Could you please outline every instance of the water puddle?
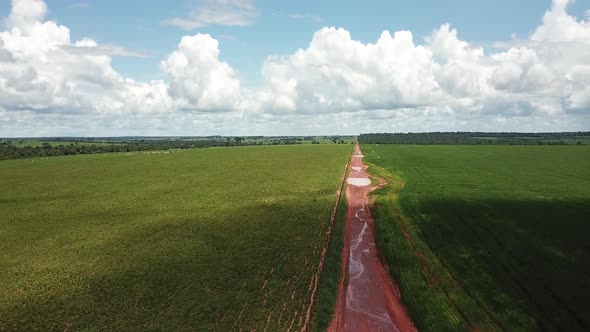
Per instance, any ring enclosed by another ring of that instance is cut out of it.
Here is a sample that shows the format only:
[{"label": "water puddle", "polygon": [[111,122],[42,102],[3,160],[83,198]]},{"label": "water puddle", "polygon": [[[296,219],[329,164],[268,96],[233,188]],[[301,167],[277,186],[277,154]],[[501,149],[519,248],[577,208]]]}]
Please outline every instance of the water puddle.
[{"label": "water puddle", "polygon": [[347,181],[348,184],[351,185],[359,187],[365,186],[369,186],[371,184],[371,180],[368,178],[348,178]]}]

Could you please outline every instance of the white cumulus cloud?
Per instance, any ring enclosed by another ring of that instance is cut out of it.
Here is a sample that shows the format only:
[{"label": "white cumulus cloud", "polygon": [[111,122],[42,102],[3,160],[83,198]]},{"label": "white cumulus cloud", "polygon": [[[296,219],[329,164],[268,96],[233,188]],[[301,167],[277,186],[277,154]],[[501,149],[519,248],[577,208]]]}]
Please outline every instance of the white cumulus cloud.
[{"label": "white cumulus cloud", "polygon": [[556,0],[544,16],[543,22],[526,42],[514,43],[504,51],[490,53],[459,38],[458,31],[446,23],[437,29],[420,44],[409,31],[383,32],[375,43],[363,43],[352,39],[349,32],[341,28],[324,28],[315,33],[309,46],[290,55],[269,57],[264,64],[263,73],[267,89],[262,95],[263,104],[269,111],[278,112],[324,113],[366,110],[388,110],[392,112],[410,109],[451,110],[454,115],[466,114],[486,116],[494,114],[500,117],[514,116],[526,121],[524,117],[535,114],[548,117],[566,113],[572,110],[583,110],[587,126],[588,100],[590,53],[590,24],[567,14],[568,0]]},{"label": "white cumulus cloud", "polygon": [[267,103],[273,111],[327,112],[419,106],[441,98],[441,90],[433,77],[431,52],[422,46],[414,44],[412,34],[408,31],[398,31],[393,36],[388,32],[383,32],[375,44],[364,44],[352,39],[349,32],[341,28],[324,28],[315,33],[308,49],[301,49],[288,57],[271,57],[264,63],[263,74],[269,90]]},{"label": "white cumulus cloud", "polygon": [[[374,42],[366,43],[355,40],[345,28],[325,27],[316,32],[307,46],[289,54],[267,56],[261,69],[262,82],[261,86],[244,88],[236,70],[221,59],[218,40],[207,34],[183,36],[179,43],[159,64],[164,80],[137,81],[124,77],[111,66],[112,56],[146,56],[143,53],[107,44],[102,45],[89,38],[72,41],[69,28],[44,18],[48,8],[42,0],[13,0],[11,13],[4,21],[5,30],[0,32],[0,134],[12,136],[42,135],[211,134],[338,134],[378,131],[467,130],[588,130],[590,126],[590,22],[567,14],[568,0],[555,0],[529,38],[498,43],[502,49],[488,50],[461,39],[459,31],[445,23],[424,38],[413,35],[410,31],[382,32]],[[186,28],[215,24],[248,25],[259,12],[252,1],[217,0],[208,2],[193,13]],[[213,8],[224,8],[219,12],[213,13]]]},{"label": "white cumulus cloud", "polygon": [[170,54],[161,64],[161,70],[169,77],[170,94],[181,101],[183,108],[198,110],[209,110],[226,111],[238,108],[240,97],[240,82],[234,70],[226,63],[219,60],[218,41],[207,34],[198,34],[194,36],[184,36],[179,44],[178,49]]}]

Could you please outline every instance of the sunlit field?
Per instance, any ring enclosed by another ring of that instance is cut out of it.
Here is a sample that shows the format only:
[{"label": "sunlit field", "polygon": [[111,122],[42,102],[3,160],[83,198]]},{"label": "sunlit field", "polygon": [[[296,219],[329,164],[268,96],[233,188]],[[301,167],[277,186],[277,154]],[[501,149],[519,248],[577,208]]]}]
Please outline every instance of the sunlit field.
[{"label": "sunlit field", "polygon": [[168,152],[149,152],[106,154],[0,161],[0,286],[0,330],[50,330],[81,329],[129,330],[213,330],[226,331],[237,328],[275,331],[301,328],[310,300],[310,283],[317,266],[346,162],[351,152],[352,145],[301,145],[202,149]]}]

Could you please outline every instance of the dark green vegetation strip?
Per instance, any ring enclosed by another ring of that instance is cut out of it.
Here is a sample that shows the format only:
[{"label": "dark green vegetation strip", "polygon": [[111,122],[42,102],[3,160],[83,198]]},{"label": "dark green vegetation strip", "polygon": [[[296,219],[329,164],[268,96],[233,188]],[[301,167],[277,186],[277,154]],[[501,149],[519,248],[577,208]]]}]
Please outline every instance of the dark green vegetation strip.
[{"label": "dark green vegetation strip", "polygon": [[334,313],[337,300],[340,280],[342,269],[342,252],[345,239],[345,228],[347,208],[346,192],[346,188],[344,185],[337,210],[330,241],[327,248],[323,269],[320,275],[314,313],[314,330],[319,331],[326,331],[332,319]]},{"label": "dark green vegetation strip", "polygon": [[310,300],[309,286],[320,256],[343,168],[350,153],[351,145],[302,145],[294,146],[228,148],[180,151],[170,154],[107,154],[0,162],[0,286],[0,330],[61,330],[65,329],[150,330],[212,330],[227,331],[237,328],[276,331],[300,327]]},{"label": "dark green vegetation strip", "polygon": [[483,330],[528,331],[532,330],[575,331],[590,329],[590,242],[588,236],[590,229],[590,148],[571,146],[432,146],[364,145],[363,150],[372,173],[389,178],[393,184],[379,191],[373,213],[376,220],[377,243],[401,289],[402,298],[415,322],[422,331],[445,331],[468,330],[471,326]]},{"label": "dark green vegetation strip", "polygon": [[489,132],[425,132],[423,133],[386,133],[362,134],[358,139],[361,144],[411,144],[434,145],[590,145],[590,132],[531,133]]},{"label": "dark green vegetation strip", "polygon": [[224,141],[219,139],[215,140],[206,139],[189,141],[178,139],[173,140],[161,139],[154,139],[152,140],[131,140],[109,141],[51,141],[29,140],[0,141],[0,160],[35,158],[40,158],[56,156],[65,156],[91,154],[119,152],[158,151],[177,149],[189,149],[241,145],[241,143],[233,140]]},{"label": "dark green vegetation strip", "polygon": [[42,158],[47,157],[119,152],[156,151],[217,147],[265,145],[323,144],[352,144],[354,141],[353,137],[345,136],[324,136],[320,137],[306,136],[264,137],[265,136],[235,137],[207,136],[209,137],[126,137],[80,138],[57,138],[49,139],[45,138],[33,139],[0,139],[0,160],[35,158]]}]

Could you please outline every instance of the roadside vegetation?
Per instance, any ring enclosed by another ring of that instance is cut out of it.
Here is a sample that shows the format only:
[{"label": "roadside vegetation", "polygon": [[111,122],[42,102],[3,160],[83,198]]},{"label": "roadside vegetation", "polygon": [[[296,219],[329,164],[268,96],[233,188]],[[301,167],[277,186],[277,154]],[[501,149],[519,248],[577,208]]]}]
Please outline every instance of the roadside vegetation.
[{"label": "roadside vegetation", "polygon": [[316,296],[314,307],[314,331],[326,331],[332,319],[334,313],[338,295],[339,285],[341,280],[343,264],[342,258],[342,254],[345,238],[345,229],[347,208],[346,189],[345,184],[342,188],[342,192],[338,206],[330,240],[327,249],[323,269],[320,275],[318,286],[318,292]]},{"label": "roadside vegetation", "polygon": [[376,222],[376,238],[379,249],[401,290],[403,301],[420,331],[496,330],[519,331],[543,330],[548,331],[570,331],[589,330],[590,294],[590,242],[587,237],[590,230],[590,148],[573,146],[453,146],[382,145],[363,145],[363,152],[373,174],[387,178],[391,184],[377,192],[373,212]]},{"label": "roadside vegetation", "polygon": [[212,330],[227,331],[239,328],[244,330],[293,331],[301,328],[310,300],[309,284],[316,270],[339,185],[351,145],[324,145],[272,146],[188,150],[157,154],[106,154],[0,161],[0,238],[0,330]]}]

